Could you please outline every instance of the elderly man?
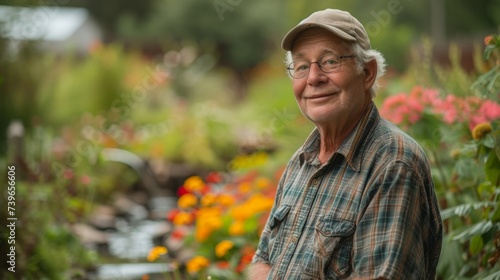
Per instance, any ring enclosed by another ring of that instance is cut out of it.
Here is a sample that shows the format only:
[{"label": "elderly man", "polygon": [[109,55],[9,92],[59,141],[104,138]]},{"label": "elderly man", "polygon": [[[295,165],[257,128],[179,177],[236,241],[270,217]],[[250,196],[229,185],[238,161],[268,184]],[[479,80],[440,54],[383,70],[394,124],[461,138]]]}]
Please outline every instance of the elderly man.
[{"label": "elderly man", "polygon": [[316,127],[299,150],[293,155],[279,183],[274,205],[264,229],[248,275],[250,280],[265,279],[434,279],[442,241],[442,222],[427,159],[422,149],[413,139],[393,125],[381,118],[373,101],[378,80],[385,72],[385,60],[379,52],[371,49],[370,41],[362,24],[347,12],[333,9],[313,13],[288,32],[282,42],[283,49],[287,51],[288,69],[292,81],[294,96],[302,112]]}]

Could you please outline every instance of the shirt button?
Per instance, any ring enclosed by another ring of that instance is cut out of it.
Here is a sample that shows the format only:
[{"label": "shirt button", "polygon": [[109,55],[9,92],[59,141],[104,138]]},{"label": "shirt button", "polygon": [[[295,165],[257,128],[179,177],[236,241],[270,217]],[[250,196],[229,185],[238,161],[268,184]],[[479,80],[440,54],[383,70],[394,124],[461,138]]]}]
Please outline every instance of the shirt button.
[{"label": "shirt button", "polygon": [[312,182],[313,185],[317,185],[318,184],[318,180],[317,179],[313,179]]},{"label": "shirt button", "polygon": [[291,239],[292,243],[296,243],[297,242],[297,238],[294,236],[293,235]]}]

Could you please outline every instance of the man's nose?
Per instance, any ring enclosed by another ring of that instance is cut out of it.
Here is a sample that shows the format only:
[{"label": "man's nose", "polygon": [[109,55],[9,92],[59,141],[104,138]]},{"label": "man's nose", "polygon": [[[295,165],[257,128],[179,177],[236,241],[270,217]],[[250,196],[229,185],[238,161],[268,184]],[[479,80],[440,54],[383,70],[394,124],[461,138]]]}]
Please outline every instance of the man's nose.
[{"label": "man's nose", "polygon": [[319,81],[323,81],[326,76],[324,72],[321,69],[318,63],[316,62],[312,63],[311,63],[308,76],[308,81],[309,83],[313,83]]}]

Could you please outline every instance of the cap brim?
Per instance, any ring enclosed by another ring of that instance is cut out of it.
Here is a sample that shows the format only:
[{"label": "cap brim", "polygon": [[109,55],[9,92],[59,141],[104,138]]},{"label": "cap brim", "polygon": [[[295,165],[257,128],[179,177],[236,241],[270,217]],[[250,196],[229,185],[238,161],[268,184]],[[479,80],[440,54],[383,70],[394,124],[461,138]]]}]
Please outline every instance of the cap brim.
[{"label": "cap brim", "polygon": [[322,28],[333,33],[343,39],[350,41],[356,41],[356,38],[352,36],[340,29],[335,27],[316,23],[303,23],[296,26],[289,31],[284,37],[281,44],[282,49],[286,51],[291,51],[296,38],[300,33],[308,29],[315,27]]}]

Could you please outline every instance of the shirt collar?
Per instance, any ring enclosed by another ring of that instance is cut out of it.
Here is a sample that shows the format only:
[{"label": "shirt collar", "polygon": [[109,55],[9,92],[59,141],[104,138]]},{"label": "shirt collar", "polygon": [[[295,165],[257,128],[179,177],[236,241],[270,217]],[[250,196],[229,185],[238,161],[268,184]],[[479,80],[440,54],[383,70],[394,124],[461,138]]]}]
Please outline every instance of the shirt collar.
[{"label": "shirt collar", "polygon": [[[376,124],[380,119],[380,117],[377,109],[373,102],[368,107],[366,111],[358,123],[355,127],[342,143],[336,152],[332,155],[328,161],[328,165],[335,154],[340,154],[345,158],[349,165],[354,170],[359,171],[361,167],[363,149],[362,148],[364,141],[372,131]],[[318,129],[316,127],[311,133],[304,143],[299,154],[300,164],[302,165],[306,162],[315,165],[317,162],[317,155],[319,151],[320,141],[320,137]]]}]

